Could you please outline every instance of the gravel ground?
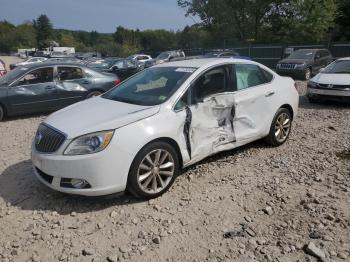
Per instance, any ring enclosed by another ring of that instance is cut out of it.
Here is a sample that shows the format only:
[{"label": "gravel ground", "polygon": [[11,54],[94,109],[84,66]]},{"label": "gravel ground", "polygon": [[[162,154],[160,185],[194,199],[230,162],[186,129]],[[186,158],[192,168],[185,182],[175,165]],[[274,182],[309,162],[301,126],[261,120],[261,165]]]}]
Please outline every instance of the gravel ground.
[{"label": "gravel ground", "polygon": [[[65,195],[48,189],[37,182],[32,175],[30,157],[30,143],[38,125],[46,116],[41,116],[13,119],[0,123],[0,236],[0,261],[201,261],[317,261],[317,257],[323,261],[350,261],[350,106],[331,103],[311,105],[301,96],[299,116],[295,119],[290,140],[279,148],[271,148],[259,141],[238,149],[216,155],[184,171],[168,193],[157,199],[145,202],[136,200],[130,196],[90,198]],[[300,93],[304,93],[305,83],[297,82]]]},{"label": "gravel ground", "polygon": [[10,69],[9,68],[10,63],[11,64],[17,63],[23,61],[25,60],[15,56],[0,56],[0,59],[4,61],[6,66],[6,68],[9,72]]}]

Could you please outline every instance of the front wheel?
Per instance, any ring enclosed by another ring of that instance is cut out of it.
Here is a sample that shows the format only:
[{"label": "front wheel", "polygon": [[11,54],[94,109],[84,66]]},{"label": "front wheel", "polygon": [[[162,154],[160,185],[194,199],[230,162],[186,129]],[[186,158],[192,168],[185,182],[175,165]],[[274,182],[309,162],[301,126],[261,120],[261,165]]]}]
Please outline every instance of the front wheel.
[{"label": "front wheel", "polygon": [[273,120],[271,125],[269,134],[266,138],[266,141],[273,146],[277,146],[281,145],[286,141],[289,136],[291,129],[292,120],[290,111],[285,108],[280,108],[277,112]]},{"label": "front wheel", "polygon": [[139,198],[149,199],[158,197],[164,193],[170,188],[179,172],[179,162],[177,153],[173,147],[167,143],[161,141],[157,142],[154,142],[147,145],[138,153],[133,162],[129,173],[127,189],[134,195]]}]

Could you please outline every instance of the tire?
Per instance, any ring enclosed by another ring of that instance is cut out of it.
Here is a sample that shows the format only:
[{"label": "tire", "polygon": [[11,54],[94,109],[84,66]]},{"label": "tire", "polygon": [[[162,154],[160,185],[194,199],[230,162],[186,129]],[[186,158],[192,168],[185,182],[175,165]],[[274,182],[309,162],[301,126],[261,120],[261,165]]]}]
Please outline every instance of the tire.
[{"label": "tire", "polygon": [[[291,113],[288,109],[284,108],[280,108],[275,115],[275,116],[271,124],[269,135],[265,138],[266,142],[275,147],[279,146],[286,142],[289,136],[291,130],[292,120]],[[285,121],[288,120],[288,122]]]},{"label": "tire", "polygon": [[311,77],[312,72],[311,68],[306,68],[304,72],[304,73],[303,79],[305,80],[309,80]]},{"label": "tire", "polygon": [[3,108],[0,104],[0,121],[2,121],[4,119],[5,115],[5,113]]},{"label": "tire", "polygon": [[[128,177],[127,190],[137,198],[148,199],[155,198],[163,194],[171,187],[179,173],[179,158],[175,149],[167,143],[160,141],[154,142],[147,145],[139,151],[132,163]],[[160,160],[157,162],[157,155]]]},{"label": "tire", "polygon": [[102,94],[103,94],[103,92],[99,90],[92,90],[94,91],[90,91],[86,96],[86,99],[92,98],[93,97],[98,96]]},{"label": "tire", "polygon": [[312,103],[316,103],[319,101],[315,98],[310,96],[307,96],[309,102]]}]

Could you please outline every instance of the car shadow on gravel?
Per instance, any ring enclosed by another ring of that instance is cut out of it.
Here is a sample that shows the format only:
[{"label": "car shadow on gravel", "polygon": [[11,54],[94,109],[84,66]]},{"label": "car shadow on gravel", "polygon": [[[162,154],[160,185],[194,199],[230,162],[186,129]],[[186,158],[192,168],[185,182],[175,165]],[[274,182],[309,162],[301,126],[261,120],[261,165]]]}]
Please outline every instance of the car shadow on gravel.
[{"label": "car shadow on gravel", "polygon": [[41,184],[34,176],[32,169],[32,165],[30,160],[26,160],[15,164],[7,168],[0,176],[0,198],[2,198],[7,205],[15,206],[24,210],[36,210],[55,211],[62,215],[72,213],[70,212],[83,213],[92,212],[105,209],[114,206],[138,203],[142,201],[135,198],[128,194],[118,194],[100,197],[90,197],[71,195],[54,191]]},{"label": "car shadow on gravel", "polygon": [[[24,210],[33,210],[55,211],[62,215],[72,213],[70,212],[84,213],[102,210],[113,206],[134,204],[147,201],[138,199],[127,193],[96,197],[91,197],[71,195],[58,192],[50,189],[40,183],[34,176],[32,168],[32,164],[30,160],[26,160],[15,164],[5,169],[0,176],[0,196],[4,201],[8,205],[14,206]],[[262,141],[257,141],[236,149],[219,153],[209,157],[183,170],[180,176],[185,175],[187,171],[195,169],[201,165],[216,162],[226,162],[233,163],[234,160],[233,155],[244,153],[251,148],[267,148],[270,146]]]},{"label": "car shadow on gravel", "polygon": [[310,103],[307,98],[306,96],[300,96],[299,105],[300,108],[305,109],[327,110],[332,109],[350,109],[350,102],[340,101],[328,101],[326,100],[320,101],[316,103]]}]

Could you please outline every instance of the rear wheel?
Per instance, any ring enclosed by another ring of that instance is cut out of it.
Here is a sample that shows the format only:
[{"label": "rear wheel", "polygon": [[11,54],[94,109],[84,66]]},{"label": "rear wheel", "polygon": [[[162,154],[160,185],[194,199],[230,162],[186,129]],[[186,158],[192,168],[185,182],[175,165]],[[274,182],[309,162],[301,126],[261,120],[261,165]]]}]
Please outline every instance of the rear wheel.
[{"label": "rear wheel", "polygon": [[179,163],[178,156],[174,148],[165,142],[160,141],[158,142],[154,142],[147,145],[138,153],[133,162],[129,173],[127,189],[134,195],[139,198],[144,198],[148,199],[160,196],[170,188],[179,172]]},{"label": "rear wheel", "polygon": [[277,112],[273,120],[271,125],[269,134],[266,138],[266,141],[273,146],[277,146],[281,145],[288,139],[291,129],[292,120],[290,111],[285,108],[280,108]]},{"label": "rear wheel", "polygon": [[5,115],[3,107],[0,105],[0,121],[2,121],[3,120]]},{"label": "rear wheel", "polygon": [[104,92],[102,92],[98,90],[96,90],[89,92],[86,96],[87,99],[90,98],[97,96],[99,96]]}]

